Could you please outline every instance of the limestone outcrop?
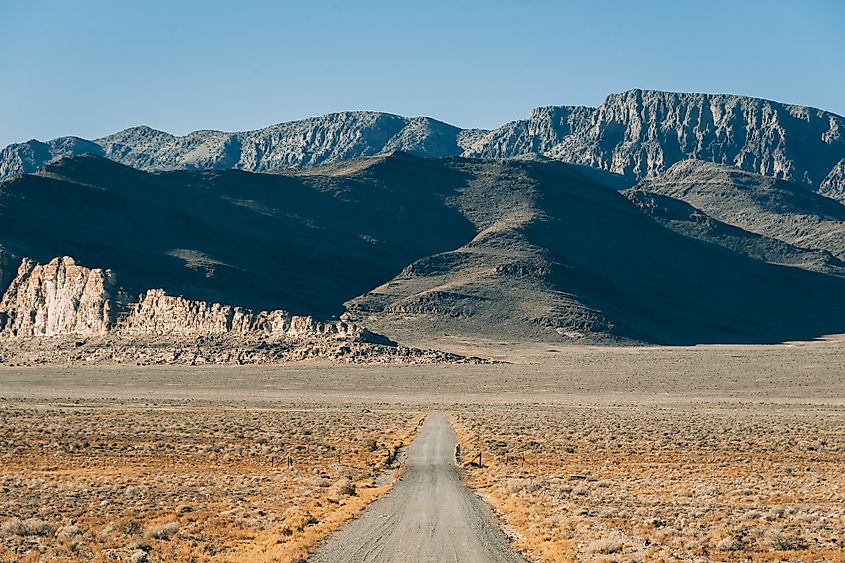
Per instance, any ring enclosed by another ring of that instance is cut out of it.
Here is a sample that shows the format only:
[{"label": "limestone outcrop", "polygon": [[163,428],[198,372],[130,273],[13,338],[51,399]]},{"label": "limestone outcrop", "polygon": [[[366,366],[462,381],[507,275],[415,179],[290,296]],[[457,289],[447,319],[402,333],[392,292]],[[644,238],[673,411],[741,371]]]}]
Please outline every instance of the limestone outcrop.
[{"label": "limestone outcrop", "polygon": [[115,328],[118,332],[131,334],[170,335],[216,335],[225,334],[246,335],[263,333],[276,336],[301,337],[314,335],[350,339],[360,337],[363,331],[356,326],[345,322],[318,322],[310,316],[293,316],[284,311],[257,311],[231,305],[186,299],[182,297],[166,295],[162,289],[154,289],[146,292],[138,303],[129,304],[129,313],[118,322]]},{"label": "limestone outcrop", "polygon": [[113,324],[115,311],[116,277],[110,270],[90,269],[79,265],[70,257],[54,258],[45,266],[26,258],[22,260],[16,276],[0,301],[0,336],[52,336],[64,334],[94,335],[106,333]]},{"label": "limestone outcrop", "polygon": [[137,302],[128,303],[113,271],[85,268],[69,257],[61,257],[42,265],[26,257],[21,263],[16,276],[0,301],[0,364],[26,366],[58,364],[63,365],[188,365],[219,364],[236,365],[274,363],[319,359],[347,363],[482,363],[486,361],[438,351],[404,347],[351,323],[342,321],[320,322],[309,316],[296,316],[280,310],[262,311],[168,295],[161,289],[148,290]]},{"label": "limestone outcrop", "polygon": [[79,265],[70,257],[61,257],[42,265],[27,258],[23,259],[14,279],[0,301],[0,336],[11,337],[74,335],[100,335],[110,332],[132,335],[208,336],[226,334],[299,338],[315,336],[342,339],[357,339],[367,334],[365,330],[346,322],[318,322],[313,317],[291,315],[282,310],[256,311],[246,308],[167,295],[162,289],[150,289],[136,302],[128,303],[125,295],[118,287],[116,275],[110,270],[92,269]]}]

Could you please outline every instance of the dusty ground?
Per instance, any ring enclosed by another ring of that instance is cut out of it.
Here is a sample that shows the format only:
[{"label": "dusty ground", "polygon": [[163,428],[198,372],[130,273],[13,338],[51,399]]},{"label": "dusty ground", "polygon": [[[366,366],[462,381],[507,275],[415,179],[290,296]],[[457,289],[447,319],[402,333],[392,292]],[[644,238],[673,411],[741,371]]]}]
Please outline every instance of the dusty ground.
[{"label": "dusty ground", "polygon": [[[517,547],[534,560],[845,561],[845,481],[840,472],[845,458],[845,340],[839,338],[777,346],[724,346],[685,348],[564,348],[490,343],[481,347],[454,342],[451,350],[500,356],[515,362],[507,365],[447,366],[347,366],[303,364],[282,367],[78,368],[12,368],[0,370],[0,515],[6,559],[98,551],[100,559],[163,558],[291,558],[377,494],[383,459],[366,451],[372,439],[380,446],[409,436],[422,412],[450,413],[463,440],[465,462],[480,448],[486,468],[467,468],[467,478],[495,507]],[[286,451],[305,446],[294,472],[283,465]],[[355,496],[342,493],[347,480],[357,484]]]},{"label": "dusty ground", "polygon": [[12,561],[45,560],[121,561],[158,560],[296,560],[307,554],[308,548],[388,488],[391,469],[386,466],[387,451],[409,437],[418,421],[415,412],[313,405],[308,409],[279,405],[272,410],[245,409],[237,405],[196,406],[159,401],[139,403],[110,400],[92,401],[70,399],[66,402],[4,404],[0,412],[0,489],[3,493],[0,505],[0,559]]}]

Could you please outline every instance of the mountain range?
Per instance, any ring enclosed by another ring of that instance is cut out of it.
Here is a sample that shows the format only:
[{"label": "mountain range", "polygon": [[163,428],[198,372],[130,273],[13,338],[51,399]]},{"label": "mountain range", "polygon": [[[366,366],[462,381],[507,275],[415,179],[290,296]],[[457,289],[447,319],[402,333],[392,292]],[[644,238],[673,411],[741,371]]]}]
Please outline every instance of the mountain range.
[{"label": "mountain range", "polygon": [[[121,285],[110,293],[134,298],[152,288],[199,302],[217,302],[353,322],[403,342],[434,341],[445,334],[514,340],[629,341],[681,344],[709,342],[773,342],[845,331],[845,280],[840,241],[845,229],[845,206],[795,184],[708,163],[680,162],[661,175],[621,192],[580,167],[550,160],[444,158],[424,159],[401,151],[300,170],[261,174],[234,170],[146,172],[94,155],[65,158],[33,174],[15,176],[0,183],[0,240],[7,265],[25,256],[42,263],[64,254],[89,267],[110,268]],[[13,296],[6,299],[8,311],[26,312]],[[751,211],[759,218],[752,224],[736,224]],[[720,189],[712,202],[696,195],[714,189]],[[31,293],[60,282],[43,279]]]},{"label": "mountain range", "polygon": [[197,131],[178,137],[142,125],[94,140],[67,137],[9,145],[0,152],[0,178],[34,171],[61,157],[91,153],[143,170],[209,170],[232,169],[259,172],[308,167],[395,151],[431,158],[458,156],[474,158],[540,157],[576,164],[626,177],[630,183],[659,174],[681,160],[695,159],[733,166],[756,173],[798,183],[834,199],[845,200],[845,118],[813,108],[735,95],[688,94],[643,90],[633,90],[608,96],[599,107],[557,106],[536,108],[528,119],[511,122],[492,130],[463,129],[426,117],[407,117],[375,112],[345,112],[280,124],[249,132]]},{"label": "mountain range", "polygon": [[[81,332],[90,335],[163,333],[190,338],[208,333],[248,337],[255,346],[231,356],[222,340],[207,358],[262,358],[265,335],[318,339],[330,334],[355,341],[357,359],[393,339],[413,345],[436,344],[451,337],[516,341],[648,342],[652,343],[779,342],[845,331],[845,205],[829,196],[840,194],[843,162],[842,118],[819,110],[748,98],[635,90],[610,97],[598,108],[556,107],[535,109],[530,118],[490,131],[462,130],[429,118],[409,118],[370,112],[334,114],[245,133],[195,132],[181,138],[140,126],[92,142],[70,137],[6,147],[0,166],[0,337]],[[283,357],[306,357],[311,349],[282,345]],[[338,357],[349,357],[348,345],[324,344],[318,345]],[[429,357],[417,352],[392,348],[394,357]],[[190,357],[191,340],[177,344]]]}]

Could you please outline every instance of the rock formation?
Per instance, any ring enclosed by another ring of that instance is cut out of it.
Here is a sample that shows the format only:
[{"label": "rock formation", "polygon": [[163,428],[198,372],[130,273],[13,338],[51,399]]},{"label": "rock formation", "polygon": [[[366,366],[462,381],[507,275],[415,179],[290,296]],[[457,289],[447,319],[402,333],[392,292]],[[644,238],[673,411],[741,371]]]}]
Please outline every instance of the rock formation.
[{"label": "rock formation", "polygon": [[138,303],[129,304],[129,313],[117,323],[115,329],[121,333],[134,334],[175,335],[185,336],[230,334],[243,335],[262,333],[275,336],[302,337],[315,335],[345,339],[356,339],[364,332],[358,327],[345,322],[319,323],[309,316],[292,316],[281,310],[255,312],[249,309],[225,304],[186,299],[176,296],[168,296],[160,289],[146,291]]},{"label": "rock formation", "polygon": [[35,141],[10,145],[0,153],[0,178],[34,171],[57,158],[85,153],[100,155],[143,170],[174,170],[240,169],[256,172],[313,166],[398,150],[425,157],[451,156],[509,158],[534,154],[641,179],[656,175],[677,162],[690,158],[709,161],[799,183],[845,202],[845,118],[818,109],[741,96],[634,90],[608,96],[599,107],[554,106],[535,109],[527,120],[513,121],[491,131],[458,128],[426,117],[410,118],[375,112],[344,112],[270,126],[264,129],[245,132],[198,131],[179,137],[145,127],[135,127],[92,141],[67,136],[44,143]]},{"label": "rock formation", "polygon": [[91,335],[104,333],[112,327],[115,313],[116,279],[111,270],[91,269],[77,265],[71,257],[55,258],[46,265],[40,265],[29,259],[24,258],[14,279],[0,301],[0,336],[51,336],[65,334]]},{"label": "rock formation", "polygon": [[71,257],[61,257],[42,266],[27,258],[23,259],[16,277],[0,301],[0,364],[15,365],[63,364],[68,365],[130,364],[144,365],[258,364],[297,361],[319,358],[349,363],[481,363],[485,361],[439,351],[405,347],[348,322],[319,322],[308,316],[292,316],[283,311],[253,311],[249,309],[167,295],[160,289],[149,290],[135,303],[125,303],[125,296],[118,288],[115,274],[109,270],[91,269],[78,265]]},{"label": "rock formation", "polygon": [[345,322],[318,322],[309,316],[292,316],[281,310],[255,312],[251,309],[167,295],[160,289],[148,290],[136,303],[126,303],[126,298],[118,288],[116,275],[110,270],[91,269],[78,265],[72,257],[61,257],[41,266],[29,258],[24,258],[14,279],[0,301],[0,336],[21,337],[69,335],[100,335],[110,332],[138,335],[204,336],[225,334],[242,335],[264,335],[295,338],[314,336],[356,340],[367,333],[363,329]]}]

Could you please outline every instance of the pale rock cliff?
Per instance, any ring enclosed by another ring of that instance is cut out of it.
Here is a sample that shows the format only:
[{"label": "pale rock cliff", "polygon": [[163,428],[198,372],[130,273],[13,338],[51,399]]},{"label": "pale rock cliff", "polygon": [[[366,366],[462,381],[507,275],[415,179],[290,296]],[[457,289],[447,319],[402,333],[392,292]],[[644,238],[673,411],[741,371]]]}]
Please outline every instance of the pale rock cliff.
[{"label": "pale rock cliff", "polygon": [[837,164],[830,172],[820,186],[819,193],[825,196],[839,201],[845,203],[845,157],[837,163]]},{"label": "pale rock cliff", "polygon": [[51,336],[65,334],[95,335],[107,332],[113,324],[116,289],[116,278],[110,270],[90,269],[76,264],[72,257],[55,258],[46,265],[40,265],[29,259],[23,259],[16,276],[0,301],[0,336]]},{"label": "pale rock cliff", "polygon": [[209,335],[230,334],[243,335],[263,333],[270,335],[293,337],[301,337],[314,335],[341,338],[356,338],[362,335],[361,329],[345,322],[321,323],[308,316],[292,316],[284,311],[256,311],[231,305],[186,299],[176,296],[168,296],[160,289],[146,291],[138,303],[130,304],[128,313],[116,326],[116,331],[132,334],[171,335]]},{"label": "pale rock cliff", "polygon": [[845,118],[817,109],[734,95],[689,94],[654,91],[632,90],[608,97],[585,125],[548,152],[546,156],[641,178],[654,176],[679,161],[690,158],[735,166],[742,169],[803,184],[817,188],[845,153]]},{"label": "pale rock cliff", "polygon": [[283,310],[255,311],[245,308],[167,295],[160,289],[149,290],[135,303],[129,303],[118,287],[116,275],[110,270],[91,269],[78,265],[72,257],[61,257],[41,265],[27,258],[23,259],[14,279],[0,301],[0,337],[21,337],[71,335],[100,335],[110,332],[139,335],[205,336],[210,335],[264,335],[291,338],[320,337],[339,339],[359,339],[372,336],[369,332],[355,325],[341,321],[320,323],[310,316],[292,316]]}]

